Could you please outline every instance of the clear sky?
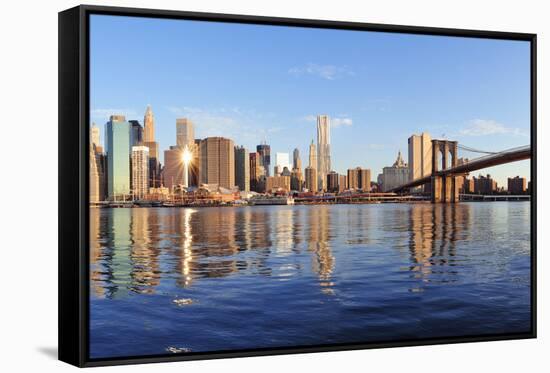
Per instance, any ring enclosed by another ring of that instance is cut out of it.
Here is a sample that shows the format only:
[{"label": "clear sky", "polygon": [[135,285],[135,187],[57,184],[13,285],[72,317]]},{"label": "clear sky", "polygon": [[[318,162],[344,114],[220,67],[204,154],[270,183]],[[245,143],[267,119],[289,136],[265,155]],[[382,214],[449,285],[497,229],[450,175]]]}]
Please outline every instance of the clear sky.
[{"label": "clear sky", "polygon": [[[151,104],[155,116],[156,136],[161,152],[176,143],[176,117],[188,117],[194,121],[196,137],[227,136],[252,151],[264,138],[271,146],[273,155],[277,152],[291,152],[296,147],[300,150],[303,166],[307,166],[309,144],[316,135],[316,114],[329,114],[332,123],[331,140],[333,169],[340,173],[357,166],[371,168],[374,182],[384,166],[392,165],[400,149],[407,161],[407,139],[412,133],[428,132],[435,138],[446,138],[482,150],[495,151],[530,144],[530,55],[528,42],[303,28],[93,15],[90,24],[91,38],[91,118],[102,130],[110,114],[125,114],[128,119],[138,119],[142,124],[146,105]],[[500,185],[506,186],[506,177],[520,175],[529,178],[529,160],[482,170],[494,176]],[[475,158],[477,154],[461,152],[460,156]]]}]

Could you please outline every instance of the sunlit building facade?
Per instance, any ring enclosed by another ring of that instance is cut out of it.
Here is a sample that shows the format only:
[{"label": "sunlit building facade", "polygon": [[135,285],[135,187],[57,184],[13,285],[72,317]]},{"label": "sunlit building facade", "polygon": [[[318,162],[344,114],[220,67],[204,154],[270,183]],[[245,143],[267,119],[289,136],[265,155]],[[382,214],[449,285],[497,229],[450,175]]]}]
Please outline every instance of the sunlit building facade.
[{"label": "sunlit building facade", "polygon": [[107,162],[108,178],[108,198],[113,199],[122,198],[129,195],[131,186],[130,179],[130,126],[123,115],[112,115],[106,125]]},{"label": "sunlit building facade", "polygon": [[164,151],[164,163],[163,176],[164,186],[168,188],[172,193],[176,186],[184,184],[184,175],[183,148],[176,146],[170,146],[169,149]]},{"label": "sunlit building facade", "polygon": [[200,160],[199,164],[200,174],[200,180],[201,184],[216,184],[221,187],[230,189],[235,186],[235,181],[234,144],[233,140],[221,137],[208,137],[200,141]]},{"label": "sunlit building facade", "polygon": [[[409,177],[409,182],[432,174],[432,143],[431,134],[425,132],[420,135],[412,135],[408,140],[408,155]],[[429,183],[423,187],[419,187],[415,188],[415,191],[420,191],[429,192],[431,189]]]},{"label": "sunlit building facade", "polygon": [[370,169],[364,169],[360,167],[357,167],[353,169],[348,169],[347,174],[348,189],[359,190],[364,191],[362,192],[367,192],[371,190],[371,173]]},{"label": "sunlit building facade", "polygon": [[326,179],[326,175],[330,172],[331,168],[330,134],[330,118],[326,115],[317,115],[317,170],[319,182],[319,190],[327,190]]}]

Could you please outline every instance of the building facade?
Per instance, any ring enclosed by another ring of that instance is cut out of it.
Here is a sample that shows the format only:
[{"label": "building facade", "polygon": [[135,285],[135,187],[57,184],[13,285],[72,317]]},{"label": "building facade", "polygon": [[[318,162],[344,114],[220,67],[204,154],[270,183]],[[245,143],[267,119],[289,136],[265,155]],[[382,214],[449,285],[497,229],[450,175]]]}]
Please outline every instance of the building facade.
[{"label": "building facade", "polygon": [[345,175],[339,175],[339,192],[344,192],[347,188],[347,176]]},{"label": "building facade", "polygon": [[357,168],[347,170],[347,177],[348,189],[359,190],[365,192],[369,192],[371,188],[371,173],[370,169],[364,169],[360,167],[355,167]]},{"label": "building facade", "polygon": [[234,148],[234,144],[233,140],[221,137],[208,137],[200,141],[200,153],[199,170],[201,184],[216,184],[220,187],[230,189],[235,186],[235,171]]},{"label": "building facade", "polygon": [[187,118],[176,118],[176,142],[177,146],[184,148],[186,146],[189,148],[193,147],[194,143],[195,143],[194,126],[193,122]]},{"label": "building facade", "polygon": [[176,186],[184,184],[184,173],[183,152],[183,148],[176,146],[170,146],[169,149],[164,151],[164,163],[163,176],[164,186],[168,188],[171,194]]},{"label": "building facade", "polygon": [[270,176],[271,155],[270,157],[271,150],[270,145],[268,145],[264,142],[263,144],[257,145],[257,153],[259,154],[260,158],[260,166],[264,167],[265,177]]},{"label": "building facade", "polygon": [[507,185],[508,193],[514,195],[523,194],[526,192],[527,188],[527,183],[526,178],[521,178],[523,177],[516,176],[516,177],[507,179]]},{"label": "building facade", "polygon": [[142,145],[143,141],[143,129],[139,121],[135,120],[131,120],[129,121],[130,125],[130,140],[131,146],[137,146]]},{"label": "building facade", "polygon": [[149,185],[149,177],[148,173],[149,163],[149,148],[144,146],[132,146],[131,163],[132,192],[135,199],[144,199],[148,193]]},{"label": "building facade", "polygon": [[248,152],[246,148],[241,146],[239,147],[235,147],[234,153],[235,161],[235,183],[239,188],[240,191],[250,192],[250,157]]},{"label": "building facade", "polygon": [[339,191],[339,174],[334,171],[330,171],[327,175],[327,191],[331,192],[336,193]]},{"label": "building facade", "polygon": [[130,126],[123,115],[112,115],[106,125],[107,160],[108,178],[108,198],[115,199],[123,198],[129,195],[131,186],[130,179]]},{"label": "building facade", "polygon": [[382,175],[379,181],[381,184],[382,191],[387,192],[394,188],[407,183],[410,179],[409,175],[410,171],[409,166],[405,163],[403,159],[400,151],[399,150],[397,158],[393,165],[390,167],[384,167]]},{"label": "building facade", "polygon": [[485,176],[481,175],[477,178],[473,176],[474,184],[474,192],[477,194],[492,194],[497,191],[498,184],[495,180],[490,177],[492,176],[488,174]]},{"label": "building facade", "polygon": [[319,189],[323,191],[327,189],[326,180],[326,175],[330,172],[331,168],[330,132],[330,118],[326,115],[317,115],[317,170],[319,182]]},{"label": "building facade", "polygon": [[269,192],[273,192],[281,190],[285,192],[289,192],[291,189],[291,177],[289,176],[272,176],[266,178],[266,191]]},{"label": "building facade", "polygon": [[[432,174],[432,140],[430,134],[425,132],[420,135],[412,135],[408,140],[408,151],[409,173],[409,182]],[[431,190],[431,186],[428,184],[424,186],[415,188],[414,191],[418,192],[423,191],[427,193]]]},{"label": "building facade", "polygon": [[319,186],[317,173],[316,169],[308,166],[305,170],[305,179],[306,187],[309,191],[314,193],[318,192],[319,188],[317,187]]}]

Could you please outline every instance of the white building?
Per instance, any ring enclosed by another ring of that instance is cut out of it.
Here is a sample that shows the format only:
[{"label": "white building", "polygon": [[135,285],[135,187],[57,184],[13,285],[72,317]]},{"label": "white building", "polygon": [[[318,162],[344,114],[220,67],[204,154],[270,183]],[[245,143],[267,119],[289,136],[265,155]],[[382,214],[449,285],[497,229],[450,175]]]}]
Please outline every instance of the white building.
[{"label": "white building", "polygon": [[400,150],[397,157],[397,159],[391,167],[384,167],[383,172],[380,176],[379,181],[382,185],[382,191],[386,192],[396,187],[404,184],[408,182],[410,177],[409,174],[409,166],[405,163],[403,159]]},{"label": "white building", "polygon": [[133,194],[135,199],[143,199],[147,193],[149,184],[148,186],[149,175],[148,171],[149,159],[149,148],[145,146],[133,146],[131,156],[131,168],[132,172],[131,174],[132,188]]},{"label": "white building", "polygon": [[317,171],[319,183],[319,190],[327,190],[327,175],[331,170],[330,136],[330,118],[326,115],[318,115],[317,118]]}]

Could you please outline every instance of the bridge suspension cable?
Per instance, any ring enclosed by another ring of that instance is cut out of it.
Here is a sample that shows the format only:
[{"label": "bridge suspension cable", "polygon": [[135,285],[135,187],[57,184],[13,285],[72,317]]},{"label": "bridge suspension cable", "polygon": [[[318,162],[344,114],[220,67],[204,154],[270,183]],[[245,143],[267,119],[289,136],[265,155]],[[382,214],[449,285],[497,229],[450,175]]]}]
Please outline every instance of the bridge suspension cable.
[{"label": "bridge suspension cable", "polygon": [[485,154],[498,154],[501,152],[493,152],[476,149],[465,145],[458,144],[458,148],[469,152]]}]

